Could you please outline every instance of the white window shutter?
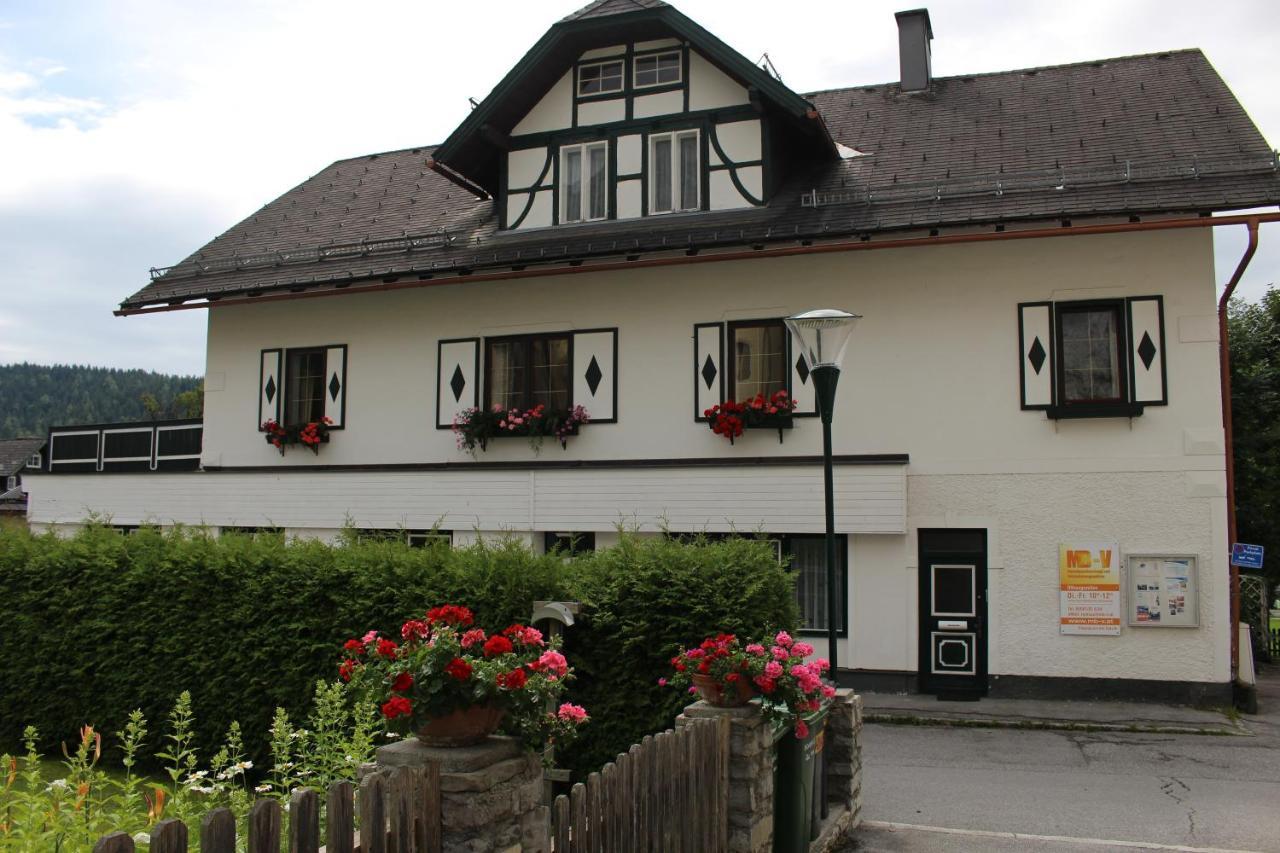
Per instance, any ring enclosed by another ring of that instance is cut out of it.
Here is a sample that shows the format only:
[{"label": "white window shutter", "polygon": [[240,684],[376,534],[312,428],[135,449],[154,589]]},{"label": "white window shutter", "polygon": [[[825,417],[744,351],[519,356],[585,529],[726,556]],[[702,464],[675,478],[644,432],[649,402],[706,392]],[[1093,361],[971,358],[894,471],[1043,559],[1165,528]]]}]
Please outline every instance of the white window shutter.
[{"label": "white window shutter", "polygon": [[817,415],[816,393],[813,386],[810,368],[804,353],[802,343],[788,330],[788,353],[790,376],[789,388],[792,399],[797,403],[795,415]]},{"label": "white window shutter", "polygon": [[694,354],[695,420],[705,421],[704,411],[724,401],[723,385],[724,379],[724,328],[722,323],[706,323],[694,325]]},{"label": "white window shutter", "polygon": [[330,419],[332,428],[343,428],[345,419],[345,401],[347,377],[346,370],[347,348],[344,344],[327,348],[326,353],[326,377],[324,385],[325,415]]},{"label": "white window shutter", "polygon": [[1052,329],[1052,302],[1039,302],[1019,304],[1019,329],[1021,400],[1021,409],[1046,409],[1053,405],[1054,371]]},{"label": "white window shutter", "polygon": [[576,332],[572,336],[572,352],[573,402],[584,407],[593,423],[609,423],[617,421],[617,328]]},{"label": "white window shutter", "polygon": [[479,406],[479,343],[479,338],[443,340],[438,341],[436,428],[441,429],[450,429],[457,414],[465,409]]},{"label": "white window shutter", "polygon": [[259,429],[268,420],[280,422],[281,401],[283,396],[281,373],[282,349],[265,349],[261,351],[260,372],[260,398],[258,414]]},{"label": "white window shutter", "polygon": [[1129,364],[1130,393],[1132,402],[1150,405],[1164,405],[1168,403],[1162,297],[1152,296],[1127,299],[1128,314]]}]

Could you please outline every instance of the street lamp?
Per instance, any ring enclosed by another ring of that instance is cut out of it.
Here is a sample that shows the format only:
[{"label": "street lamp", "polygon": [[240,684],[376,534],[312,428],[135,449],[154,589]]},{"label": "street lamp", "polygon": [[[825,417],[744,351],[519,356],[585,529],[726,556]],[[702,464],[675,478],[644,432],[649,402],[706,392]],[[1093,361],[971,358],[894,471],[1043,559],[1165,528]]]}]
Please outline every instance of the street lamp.
[{"label": "street lamp", "polygon": [[826,531],[826,561],[829,657],[832,681],[838,685],[837,628],[838,607],[837,602],[836,551],[834,527],[834,510],[831,425],[836,389],[840,373],[840,365],[854,325],[861,316],[835,309],[816,309],[785,318],[786,326],[800,343],[804,359],[808,363],[823,427],[823,445]]}]

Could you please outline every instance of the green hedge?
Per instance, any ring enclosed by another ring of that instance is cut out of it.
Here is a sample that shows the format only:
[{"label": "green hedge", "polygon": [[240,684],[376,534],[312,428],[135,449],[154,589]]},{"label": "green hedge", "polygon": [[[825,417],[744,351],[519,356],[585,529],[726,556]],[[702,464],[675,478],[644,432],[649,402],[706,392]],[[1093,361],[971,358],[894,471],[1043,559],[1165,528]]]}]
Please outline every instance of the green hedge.
[{"label": "green hedge", "polygon": [[181,689],[191,690],[202,749],[214,747],[232,720],[239,720],[259,757],[276,705],[301,716],[316,678],[332,678],[340,642],[369,628],[394,632],[405,618],[443,601],[464,604],[475,610],[479,623],[492,628],[527,619],[534,599],[583,601],[584,616],[567,635],[567,652],[580,674],[571,698],[587,706],[595,722],[567,760],[580,770],[596,767],[644,734],[667,726],[685,699],[656,685],[675,649],[719,628],[745,632],[795,625],[792,577],[774,561],[770,548],[748,541],[682,544],[663,539],[624,538],[622,545],[567,562],[554,555],[535,555],[515,542],[413,549],[392,541],[334,545],[270,535],[209,537],[199,532],[145,529],[126,537],[97,525],[67,539],[0,530],[0,750],[13,748],[25,724],[34,723],[51,742],[69,737],[86,721],[109,733],[121,728],[129,711],[141,707],[156,731]]}]

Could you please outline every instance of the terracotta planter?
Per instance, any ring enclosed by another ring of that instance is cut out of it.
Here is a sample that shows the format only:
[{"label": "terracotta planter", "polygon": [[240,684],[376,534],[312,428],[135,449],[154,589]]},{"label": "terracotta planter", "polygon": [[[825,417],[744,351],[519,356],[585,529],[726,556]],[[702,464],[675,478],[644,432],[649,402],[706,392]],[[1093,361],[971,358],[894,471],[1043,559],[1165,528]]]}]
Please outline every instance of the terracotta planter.
[{"label": "terracotta planter", "polygon": [[746,704],[757,692],[755,687],[747,677],[740,678],[735,685],[736,689],[723,686],[710,676],[701,674],[692,674],[692,681],[702,699],[712,705],[720,707],[737,707]]},{"label": "terracotta planter", "polygon": [[506,712],[502,709],[491,705],[480,705],[458,709],[446,715],[431,718],[417,731],[417,736],[424,745],[435,747],[460,747],[474,745],[483,741],[496,730]]}]

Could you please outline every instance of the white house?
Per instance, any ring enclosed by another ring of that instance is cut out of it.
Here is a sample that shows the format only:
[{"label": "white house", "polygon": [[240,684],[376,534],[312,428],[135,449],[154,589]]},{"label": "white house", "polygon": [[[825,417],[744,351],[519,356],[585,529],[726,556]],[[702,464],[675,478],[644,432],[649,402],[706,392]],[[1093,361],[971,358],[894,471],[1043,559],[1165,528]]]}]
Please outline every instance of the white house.
[{"label": "white house", "polygon": [[[331,537],[345,524],[419,537],[443,530],[457,543],[508,532],[542,548],[562,537],[605,548],[624,526],[645,534],[766,532],[792,560],[807,628],[825,632],[821,434],[807,367],[781,318],[817,306],[863,314],[847,354],[835,406],[836,522],[844,565],[842,677],[865,686],[952,692],[1229,700],[1230,682],[1227,510],[1210,212],[1276,204],[1280,194],[1274,154],[1202,53],[1193,50],[947,79],[930,76],[930,19],[924,10],[899,14],[902,82],[798,94],[661,0],[599,0],[553,26],[443,144],[337,161],[166,271],[121,304],[120,314],[207,308],[209,322],[204,423],[54,429],[44,475],[28,477],[32,523],[72,527],[96,511],[123,525],[185,523]],[[533,408],[585,407],[591,419],[561,445],[502,436],[467,454],[450,427],[465,408]],[[711,431],[704,412],[717,403],[786,390],[799,402],[789,429],[751,429],[732,443]],[[277,451],[262,428],[269,419],[292,429],[331,418],[327,442]]]}]

